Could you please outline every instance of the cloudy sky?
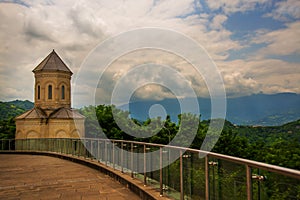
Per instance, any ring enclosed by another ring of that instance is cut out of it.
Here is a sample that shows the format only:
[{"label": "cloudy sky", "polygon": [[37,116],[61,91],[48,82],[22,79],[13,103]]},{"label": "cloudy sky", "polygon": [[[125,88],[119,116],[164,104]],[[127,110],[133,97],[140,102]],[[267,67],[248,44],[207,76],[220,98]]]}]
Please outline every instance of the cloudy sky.
[{"label": "cloudy sky", "polygon": [[[300,0],[288,0],[284,1],[276,0],[216,0],[212,1],[200,0],[121,0],[92,0],[86,1],[62,0],[0,0],[0,97],[0,101],[19,99],[33,100],[33,87],[34,81],[32,71],[54,48],[73,72],[76,77],[84,60],[95,47],[105,40],[130,30],[148,27],[154,27],[176,31],[189,37],[203,47],[219,69],[225,85],[226,93],[229,97],[247,95],[260,92],[267,93],[291,92],[300,93]],[[101,96],[106,100],[110,98],[112,90],[110,86],[115,84],[133,66],[152,63],[174,67],[180,74],[186,77],[198,96],[208,96],[203,77],[193,71],[193,67],[184,59],[177,55],[156,49],[131,52],[116,59],[105,73],[97,92]],[[147,85],[136,91],[137,96],[143,98],[156,98],[173,97],[169,89],[155,85]],[[169,77],[166,70],[157,70],[149,65],[149,72],[140,73],[141,77],[128,79],[127,83],[132,85],[136,84],[150,73],[154,83],[156,79],[153,74],[161,75],[175,87],[184,90],[180,83]],[[82,93],[78,93],[77,100],[83,100],[76,106],[84,104],[86,91],[95,91],[89,81],[100,79],[91,71],[84,74],[87,80],[86,85],[81,85]]]}]

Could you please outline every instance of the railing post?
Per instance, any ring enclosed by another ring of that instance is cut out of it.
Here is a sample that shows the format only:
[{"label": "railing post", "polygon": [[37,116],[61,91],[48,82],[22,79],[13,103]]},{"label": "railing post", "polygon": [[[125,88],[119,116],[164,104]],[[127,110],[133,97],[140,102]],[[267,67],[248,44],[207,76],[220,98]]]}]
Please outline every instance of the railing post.
[{"label": "railing post", "polygon": [[36,151],[40,151],[41,147],[41,145],[42,139],[38,139],[37,142],[36,147]]},{"label": "railing post", "polygon": [[64,150],[64,139],[62,138],[58,140],[60,140],[60,147],[61,145],[60,150],[61,155],[62,154]]},{"label": "railing post", "polygon": [[180,152],[180,200],[184,200],[184,195],[183,180],[183,154],[181,149]]},{"label": "railing post", "polygon": [[67,154],[70,154],[68,155],[72,154],[73,146],[72,147],[73,142],[72,144],[72,139],[68,139],[67,142],[68,146],[67,147]]},{"label": "railing post", "polygon": [[9,141],[9,152],[11,149],[11,143],[10,145],[11,141],[9,138],[8,143]]},{"label": "railing post", "polygon": [[65,154],[67,154],[67,141],[66,140],[68,139],[64,138],[63,141],[64,145],[63,152]]},{"label": "railing post", "polygon": [[72,139],[67,139],[67,153],[68,155],[72,154],[73,148],[73,144]]},{"label": "railing post", "polygon": [[147,184],[147,168],[146,153],[146,146],[144,143],[144,186],[148,185]]},{"label": "railing post", "polygon": [[60,137],[58,140],[59,150],[60,155],[62,152],[62,139]]},{"label": "railing post", "polygon": [[65,154],[66,152],[66,139],[64,138],[60,139],[62,140],[62,152],[60,153]]},{"label": "railing post", "polygon": [[72,147],[72,152],[73,156],[76,156],[76,150],[78,153],[78,146],[77,145],[78,141],[76,139],[72,141],[73,149]]},{"label": "railing post", "polygon": [[100,157],[101,154],[100,145],[101,144],[100,141],[99,139],[97,142],[97,159],[99,163],[101,159],[101,155]]},{"label": "railing post", "polygon": [[87,143],[85,138],[84,140],[84,144],[83,147],[84,157],[86,160],[87,156],[87,151],[86,147]]},{"label": "railing post", "polygon": [[134,157],[133,148],[133,144],[131,141],[131,154],[130,152],[131,156],[130,155],[131,159],[131,178],[134,178],[134,174],[133,170],[134,166],[134,159],[133,155]]},{"label": "railing post", "polygon": [[64,138],[64,154],[68,154],[68,139]]},{"label": "railing post", "polygon": [[162,147],[160,147],[160,152],[159,150],[160,154],[160,163],[159,161],[160,167],[160,194],[162,197],[163,193],[163,177],[162,162],[163,158],[162,157]]},{"label": "railing post", "polygon": [[73,157],[74,155],[75,147],[74,143],[75,144],[74,140],[72,139],[70,139],[70,153]]},{"label": "railing post", "polygon": [[51,152],[52,147],[53,149],[52,139],[50,137],[48,140],[48,152]]},{"label": "railing post", "polygon": [[107,167],[108,163],[108,153],[107,144],[108,144],[105,140],[104,142],[104,146],[105,150],[104,148],[105,152],[105,156],[104,154],[105,158],[105,164]]},{"label": "railing post", "polygon": [[56,141],[56,151],[58,154],[60,150],[60,146],[59,139],[55,138],[54,140]]},{"label": "railing post", "polygon": [[112,145],[112,149],[113,147],[112,152],[112,156],[113,168],[115,171],[115,144],[113,140]]},{"label": "railing post", "polygon": [[209,160],[207,155],[205,158],[205,199],[208,200],[209,200],[209,195],[210,197],[209,192]]},{"label": "railing post", "polygon": [[62,152],[61,148],[62,149],[61,139],[59,138],[57,139],[56,139],[58,143],[58,153],[61,153]]},{"label": "railing post", "polygon": [[123,171],[123,145],[124,145],[122,141],[121,143],[121,162],[120,160],[121,168],[121,173],[125,173]]},{"label": "railing post", "polygon": [[90,148],[91,160],[93,160],[93,139],[91,139],[90,142]]},{"label": "railing post", "polygon": [[81,151],[82,147],[81,148],[83,140],[83,139],[79,140],[78,141],[78,145],[77,143],[78,147],[78,157],[82,156],[81,155]]},{"label": "railing post", "polygon": [[75,143],[76,147],[76,151],[73,153],[75,153],[75,157],[77,155],[79,158],[80,150],[81,139],[76,139],[76,145]]},{"label": "railing post", "polygon": [[248,165],[246,165],[246,170],[247,186],[247,200],[252,200],[252,171],[250,166]]},{"label": "railing post", "polygon": [[70,152],[70,143],[71,139],[66,139],[66,145],[67,143],[66,150],[66,154],[68,154],[69,156]]}]

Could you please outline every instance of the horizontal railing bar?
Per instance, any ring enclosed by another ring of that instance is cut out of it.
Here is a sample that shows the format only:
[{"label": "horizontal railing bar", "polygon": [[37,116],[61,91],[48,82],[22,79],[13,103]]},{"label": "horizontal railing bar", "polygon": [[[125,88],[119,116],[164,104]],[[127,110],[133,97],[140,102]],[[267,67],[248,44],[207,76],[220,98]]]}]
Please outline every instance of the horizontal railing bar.
[{"label": "horizontal railing bar", "polygon": [[235,157],[221,154],[213,153],[210,152],[209,154],[208,152],[208,156],[212,156],[212,157],[233,162],[239,164],[247,165],[253,168],[257,168],[268,171],[273,172],[287,176],[295,178],[300,179],[300,171],[298,170],[288,168],[274,165],[269,164],[251,160]]}]

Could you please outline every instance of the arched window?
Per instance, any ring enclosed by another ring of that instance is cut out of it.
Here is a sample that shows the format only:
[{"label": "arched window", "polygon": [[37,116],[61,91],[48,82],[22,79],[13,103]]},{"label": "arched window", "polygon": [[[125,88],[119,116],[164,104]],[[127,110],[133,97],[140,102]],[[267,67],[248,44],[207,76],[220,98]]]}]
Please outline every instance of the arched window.
[{"label": "arched window", "polygon": [[61,90],[61,99],[65,99],[65,87],[66,86],[62,85]]},{"label": "arched window", "polygon": [[48,99],[52,99],[52,85],[49,85],[48,88]]},{"label": "arched window", "polygon": [[38,85],[37,90],[37,99],[40,100],[40,85]]}]

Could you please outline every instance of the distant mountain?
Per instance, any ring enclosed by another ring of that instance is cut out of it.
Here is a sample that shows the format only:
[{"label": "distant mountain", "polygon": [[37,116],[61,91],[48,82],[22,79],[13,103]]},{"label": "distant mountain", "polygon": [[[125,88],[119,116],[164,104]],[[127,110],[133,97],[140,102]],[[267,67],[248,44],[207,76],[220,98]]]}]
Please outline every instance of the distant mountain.
[{"label": "distant mountain", "polygon": [[294,121],[300,118],[300,95],[293,93],[280,93],[278,94],[267,95],[265,94],[259,94],[231,99],[228,99],[228,106],[227,119],[232,122],[237,124],[256,125],[281,125],[289,122]]},{"label": "distant mountain", "polygon": [[5,102],[1,102],[0,100],[0,120],[3,120],[18,116],[19,115],[25,112],[25,111],[30,109],[33,108],[34,104],[31,102],[27,100],[23,101],[19,100],[14,100],[16,101]]},{"label": "distant mountain", "polygon": [[[227,98],[227,108],[226,119],[235,124],[242,125],[252,125],[273,126],[280,125],[300,119],[300,95],[293,93],[279,93],[277,94],[255,94],[247,96],[232,98]],[[177,99],[165,99],[160,101],[150,100],[140,100],[134,99],[127,105],[118,106],[120,109],[129,110],[131,114],[131,117],[142,121],[147,120],[149,111],[152,105],[157,104],[162,105],[170,116],[172,121],[177,122],[177,115],[180,114],[180,107]],[[202,98],[198,98],[200,112],[201,114],[201,119],[205,120],[210,118],[211,104],[210,99]],[[193,114],[193,107],[187,109]],[[189,98],[184,100],[188,102]]]},{"label": "distant mountain", "polygon": [[[246,96],[227,99],[227,108],[226,119],[231,122],[238,125],[272,126],[276,126],[300,119],[300,94],[290,93],[279,93],[277,94],[257,94]],[[153,105],[158,104],[162,105],[166,111],[166,113],[170,115],[172,122],[178,122],[178,114],[181,114],[180,105],[177,99],[165,99],[160,101],[150,100],[143,100],[135,98],[132,98],[129,104],[117,107],[123,110],[129,110],[131,114],[131,117],[144,122],[149,116],[149,110]],[[33,108],[34,104],[28,100],[24,101],[18,100],[7,102],[0,102],[0,120],[11,118],[21,114],[27,110]],[[200,112],[202,120],[210,119],[211,103],[210,99],[204,98],[198,98]],[[194,108],[191,106],[185,109],[193,114]],[[184,99],[188,106],[191,99]]]}]

